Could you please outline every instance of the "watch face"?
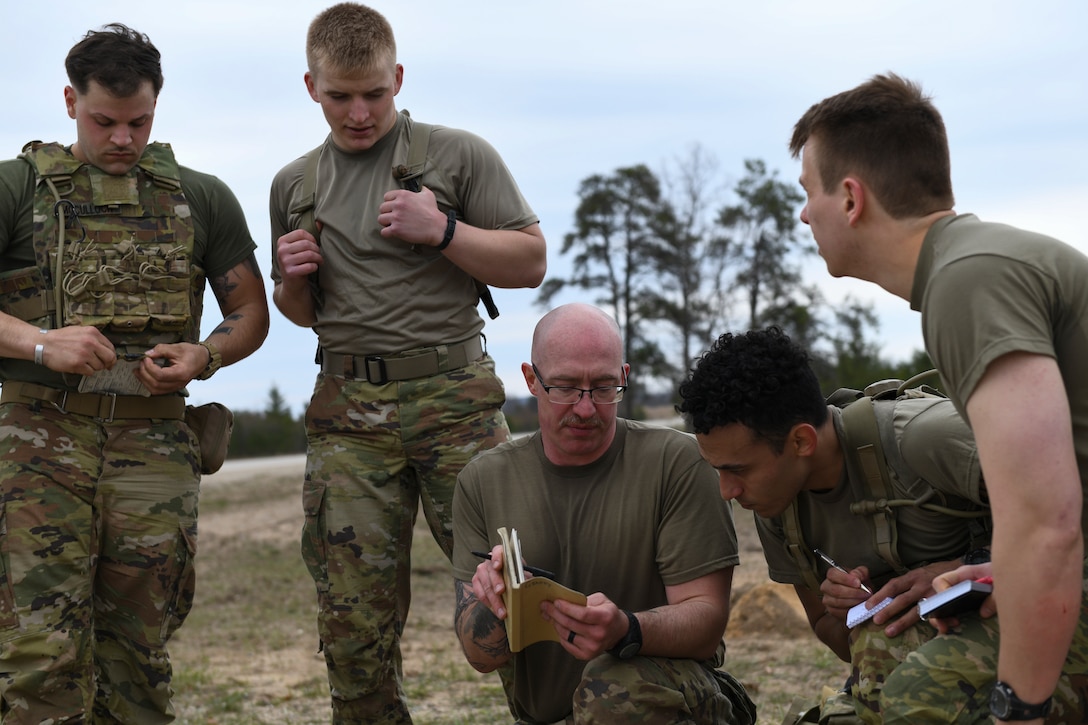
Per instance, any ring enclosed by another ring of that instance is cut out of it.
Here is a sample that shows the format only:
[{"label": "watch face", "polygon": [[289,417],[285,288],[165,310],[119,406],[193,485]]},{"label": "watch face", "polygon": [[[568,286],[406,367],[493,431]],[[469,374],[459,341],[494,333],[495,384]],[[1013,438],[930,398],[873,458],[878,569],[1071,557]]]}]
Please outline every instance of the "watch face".
[{"label": "watch face", "polygon": [[1008,695],[1002,683],[997,683],[992,691],[990,703],[991,714],[997,718],[1002,720],[1007,719],[1010,714],[1010,703]]},{"label": "watch face", "polygon": [[629,659],[637,655],[641,648],[641,642],[630,642],[623,647],[620,651],[620,659]]}]

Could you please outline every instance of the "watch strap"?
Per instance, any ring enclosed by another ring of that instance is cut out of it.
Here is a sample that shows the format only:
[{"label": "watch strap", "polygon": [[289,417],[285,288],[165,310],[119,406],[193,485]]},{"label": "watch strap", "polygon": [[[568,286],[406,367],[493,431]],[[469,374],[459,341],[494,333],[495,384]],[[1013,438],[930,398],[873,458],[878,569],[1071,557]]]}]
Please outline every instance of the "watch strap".
[{"label": "watch strap", "polygon": [[621,659],[629,659],[635,656],[640,651],[642,644],[642,635],[640,623],[634,613],[627,610],[621,610],[627,618],[629,624],[627,632],[620,639],[615,646],[608,650],[609,654]]},{"label": "watch strap", "polygon": [[197,343],[208,351],[209,355],[209,361],[205,368],[197,375],[195,379],[200,380],[207,380],[221,368],[222,364],[222,356],[218,349],[212,344],[206,341],[202,341]]},{"label": "watch strap", "polygon": [[991,714],[997,719],[1007,721],[1021,721],[1045,718],[1051,710],[1053,701],[1052,697],[1048,697],[1044,702],[1035,704],[1025,702],[1018,697],[1012,687],[1000,680],[995,683],[990,700],[990,706]]}]

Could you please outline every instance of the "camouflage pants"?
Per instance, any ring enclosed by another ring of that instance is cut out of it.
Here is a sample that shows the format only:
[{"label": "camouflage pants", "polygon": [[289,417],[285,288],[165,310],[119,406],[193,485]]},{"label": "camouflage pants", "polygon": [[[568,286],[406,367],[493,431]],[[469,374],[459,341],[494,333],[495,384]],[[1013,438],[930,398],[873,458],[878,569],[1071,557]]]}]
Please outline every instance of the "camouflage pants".
[{"label": "camouflage pants", "polygon": [[410,604],[410,556],[413,529],[420,501],[432,535],[449,558],[452,554],[452,499],[458,473],[475,454],[508,439],[509,433],[501,408],[506,396],[490,357],[486,356],[464,368],[420,379],[377,385],[320,374],[307,413],[308,454],[303,496],[305,520],[302,542],[303,557],[317,587],[319,636],[327,665],[335,723],[410,724],[411,720],[401,685],[400,640]]},{"label": "camouflage pants", "polygon": [[0,719],[5,723],[165,723],[173,720],[170,660],[164,645],[190,610],[195,587],[194,564],[199,483],[198,462],[192,431],[181,421],[145,421],[99,425],[92,418],[19,404],[0,405]]},{"label": "camouflage pants", "polygon": [[676,725],[680,723],[696,723],[702,725],[753,725],[756,720],[756,709],[741,684],[729,674],[696,660],[649,657],[637,657],[623,661],[606,653],[588,662],[573,699],[574,710],[566,720],[567,725],[614,725],[618,723],[639,723],[643,725]]},{"label": "camouflage pants", "polygon": [[881,698],[885,682],[908,655],[936,636],[937,632],[929,623],[920,621],[894,638],[886,636],[883,625],[878,625],[870,620],[850,631],[851,669],[848,691],[823,703],[821,718],[832,710],[844,709],[844,703],[852,699],[860,721],[875,725],[881,723]]},{"label": "camouflage pants", "polygon": [[[989,697],[996,678],[999,637],[999,617],[986,620],[973,616],[963,618],[960,633],[937,636],[910,654],[887,680],[882,699],[884,723],[915,723],[922,722],[967,723],[990,722]],[[1054,704],[1047,723],[1084,722],[1087,713],[1083,693],[1088,692],[1088,565],[1086,565],[1080,619],[1054,695]]]}]

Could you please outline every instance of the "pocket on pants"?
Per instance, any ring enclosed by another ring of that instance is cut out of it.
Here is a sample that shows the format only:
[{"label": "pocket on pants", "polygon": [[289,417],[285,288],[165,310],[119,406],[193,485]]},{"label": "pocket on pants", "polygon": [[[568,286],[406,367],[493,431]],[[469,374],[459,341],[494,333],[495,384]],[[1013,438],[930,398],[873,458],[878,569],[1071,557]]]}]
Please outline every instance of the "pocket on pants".
[{"label": "pocket on pants", "polygon": [[174,555],[176,571],[175,587],[167,604],[160,631],[161,640],[164,644],[183,623],[191,611],[195,592],[196,577],[195,566],[195,540],[184,526],[180,527]]},{"label": "pocket on pants", "polygon": [[18,626],[18,617],[11,578],[7,543],[9,539],[7,530],[6,507],[0,500],[0,628],[9,628]]},{"label": "pocket on pants", "polygon": [[323,485],[315,485],[306,480],[303,489],[303,508],[305,517],[301,545],[301,552],[306,567],[314,581],[320,596],[327,595],[329,589],[324,501],[327,488]]}]

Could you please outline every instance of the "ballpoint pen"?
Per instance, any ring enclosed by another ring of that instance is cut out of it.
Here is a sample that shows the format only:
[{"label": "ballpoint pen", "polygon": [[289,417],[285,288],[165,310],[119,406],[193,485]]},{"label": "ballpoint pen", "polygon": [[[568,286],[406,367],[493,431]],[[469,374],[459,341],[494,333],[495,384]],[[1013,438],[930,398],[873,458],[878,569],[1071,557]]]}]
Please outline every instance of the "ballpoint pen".
[{"label": "ballpoint pen", "polygon": [[[850,574],[848,571],[837,563],[829,556],[823,552],[818,548],[814,548],[813,552],[826,562],[830,566],[844,573]],[[859,583],[860,588],[864,591],[869,594],[873,593],[871,589],[863,583]]]},{"label": "ballpoint pen", "polygon": [[[523,565],[524,570],[534,575],[550,579],[554,581],[556,577],[555,573],[541,568]],[[480,558],[489,560],[493,559],[490,553],[477,551],[471,551],[472,554]]]}]

